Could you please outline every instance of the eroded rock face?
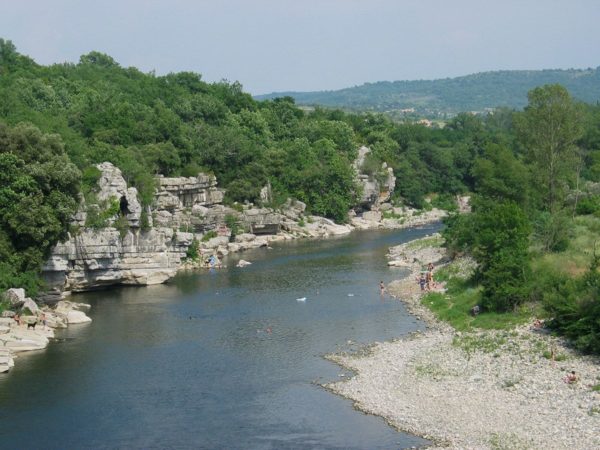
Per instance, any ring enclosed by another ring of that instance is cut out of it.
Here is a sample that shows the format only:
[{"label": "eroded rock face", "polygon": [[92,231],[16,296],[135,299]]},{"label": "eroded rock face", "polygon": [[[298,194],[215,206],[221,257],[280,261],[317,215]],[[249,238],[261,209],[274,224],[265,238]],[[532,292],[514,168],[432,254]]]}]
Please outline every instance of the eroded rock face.
[{"label": "eroded rock face", "polygon": [[115,166],[107,161],[96,166],[101,171],[101,175],[98,181],[98,190],[97,197],[99,201],[109,201],[115,198],[119,203],[122,211],[125,215],[128,221],[130,227],[136,228],[140,226],[140,220],[142,208],[138,200],[137,189],[133,187],[128,188],[120,170]]},{"label": "eroded rock face", "polygon": [[359,203],[359,208],[369,210],[376,209],[382,204],[390,200],[395,187],[396,178],[391,168],[384,162],[378,172],[378,177],[373,177],[363,173],[362,169],[367,156],[371,152],[368,147],[363,146],[358,151],[358,156],[353,165],[356,173],[356,177],[357,181],[362,188],[362,194]]},{"label": "eroded rock face", "polygon": [[145,232],[139,230],[129,231],[122,239],[118,230],[110,227],[100,230],[86,230],[54,248],[52,255],[43,268],[44,277],[50,286],[72,291],[83,291],[116,284],[138,285],[159,284],[174,276],[193,238],[191,233],[176,232],[169,228],[155,228]]}]

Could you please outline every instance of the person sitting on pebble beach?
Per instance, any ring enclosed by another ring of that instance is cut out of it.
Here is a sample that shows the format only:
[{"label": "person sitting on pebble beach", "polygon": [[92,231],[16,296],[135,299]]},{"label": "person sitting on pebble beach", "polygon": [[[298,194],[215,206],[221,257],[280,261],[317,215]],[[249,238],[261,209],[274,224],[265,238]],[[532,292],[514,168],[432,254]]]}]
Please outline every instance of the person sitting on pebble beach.
[{"label": "person sitting on pebble beach", "polygon": [[575,371],[573,370],[565,376],[564,381],[569,384],[573,384],[573,383],[577,382],[578,379]]}]

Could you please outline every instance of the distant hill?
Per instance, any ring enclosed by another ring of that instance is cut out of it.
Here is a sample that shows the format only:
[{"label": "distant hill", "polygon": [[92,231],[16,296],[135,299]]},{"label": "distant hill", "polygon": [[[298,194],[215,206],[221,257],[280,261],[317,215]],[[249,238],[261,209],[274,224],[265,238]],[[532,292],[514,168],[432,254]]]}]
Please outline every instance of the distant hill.
[{"label": "distant hill", "polygon": [[460,77],[434,80],[425,80],[366,83],[362,85],[333,91],[299,92],[282,92],[256,96],[258,100],[269,99],[291,95],[299,105],[319,105],[354,110],[402,113],[410,114],[414,108],[414,114],[436,116],[468,111],[484,111],[488,108],[505,107],[520,109],[527,104],[527,91],[541,85],[558,83],[566,87],[573,97],[588,103],[600,102],[600,67],[593,69],[495,71],[479,73]]}]

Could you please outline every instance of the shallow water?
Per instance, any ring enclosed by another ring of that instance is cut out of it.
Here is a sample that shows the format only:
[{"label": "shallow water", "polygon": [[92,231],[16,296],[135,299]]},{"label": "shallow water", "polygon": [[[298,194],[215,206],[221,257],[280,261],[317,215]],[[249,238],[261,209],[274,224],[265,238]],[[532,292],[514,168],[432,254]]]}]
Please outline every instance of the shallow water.
[{"label": "shallow water", "polygon": [[[424,440],[396,432],[381,419],[354,411],[351,402],[336,396],[315,384],[351,375],[321,357],[325,353],[356,350],[362,344],[391,339],[420,328],[422,324],[407,314],[401,303],[379,293],[379,281],[389,282],[406,274],[402,269],[388,269],[384,255],[390,246],[436,231],[437,224],[423,228],[392,232],[358,232],[346,237],[322,241],[298,241],[236,255],[226,260],[227,269],[182,275],[167,285],[137,288],[122,288],[73,296],[74,301],[91,302],[93,323],[69,327],[44,351],[20,355],[12,372],[0,375],[0,448],[92,448],[323,449],[395,449],[425,444]],[[233,267],[240,257],[254,263],[243,269]]]}]

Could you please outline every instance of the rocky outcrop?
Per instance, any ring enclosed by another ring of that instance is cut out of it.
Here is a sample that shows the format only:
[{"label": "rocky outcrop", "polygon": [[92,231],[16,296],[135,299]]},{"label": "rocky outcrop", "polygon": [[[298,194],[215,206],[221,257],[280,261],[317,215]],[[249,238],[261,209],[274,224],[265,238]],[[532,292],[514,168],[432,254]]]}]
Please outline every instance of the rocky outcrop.
[{"label": "rocky outcrop", "polygon": [[[278,210],[249,204],[228,206],[223,205],[224,191],[218,188],[215,176],[201,173],[194,177],[157,177],[157,189],[152,207],[145,210],[139,202],[136,188],[128,187],[119,168],[107,162],[97,165],[101,173],[95,195],[100,213],[103,207],[110,204],[114,210],[116,200],[120,210],[107,221],[108,227],[97,229],[85,228],[86,212],[91,206],[84,203],[72,220],[80,229],[65,242],[57,245],[43,268],[43,275],[48,285],[61,291],[84,291],[117,284],[136,285],[158,284],[168,280],[178,271],[190,245],[196,240],[199,244],[197,251],[199,256],[225,256],[230,252],[265,246],[271,242],[299,237],[317,238],[350,233],[353,229],[398,228],[420,223],[416,216],[406,219],[406,214],[395,217],[396,209],[386,203],[394,189],[395,179],[392,170],[383,163],[376,177],[362,174],[361,169],[370,150],[363,146],[354,165],[358,179],[363,185],[363,198],[357,213],[353,212],[350,225],[339,225],[328,219],[306,214],[306,204],[290,199]],[[60,296],[44,294],[43,302],[55,304]],[[261,193],[264,202],[273,197],[268,184]],[[249,239],[231,241],[232,232],[253,237]],[[423,222],[431,221],[431,217],[423,215]]]},{"label": "rocky outcrop", "polygon": [[[156,222],[156,226],[177,228],[186,227],[200,232],[204,230],[209,208],[222,202],[224,195],[224,191],[217,188],[217,182],[214,176],[200,173],[197,177],[183,177],[169,178],[161,176],[157,177],[158,187],[155,199],[153,213]],[[228,214],[224,211],[223,215]]]},{"label": "rocky outcrop", "polygon": [[52,255],[43,268],[44,277],[49,285],[72,291],[83,291],[116,284],[137,285],[159,284],[174,276],[193,238],[193,234],[174,231],[170,228],[155,228],[148,231],[131,230],[123,237],[114,227],[100,230],[85,230],[54,248]]},{"label": "rocky outcrop", "polygon": [[16,353],[44,349],[54,337],[54,328],[65,328],[70,324],[80,324],[92,321],[85,313],[90,310],[90,305],[65,301],[59,301],[54,310],[47,306],[39,307],[31,298],[25,297],[23,289],[10,289],[1,295],[11,300],[11,310],[4,311],[0,320],[0,373],[9,371],[14,365],[14,358]]},{"label": "rocky outcrop", "polygon": [[96,166],[101,172],[101,176],[98,182],[98,192],[97,197],[99,201],[108,201],[115,198],[119,203],[122,214],[126,216],[129,226],[136,228],[140,226],[142,208],[139,202],[137,194],[137,189],[133,187],[128,188],[120,170],[111,163],[105,162]]},{"label": "rocky outcrop", "polygon": [[363,168],[367,157],[371,150],[367,147],[363,146],[358,151],[358,156],[353,165],[356,173],[357,182],[361,188],[361,196],[357,210],[377,210],[380,205],[390,200],[394,190],[396,178],[391,167],[390,169],[384,161],[376,174],[365,174]]}]

